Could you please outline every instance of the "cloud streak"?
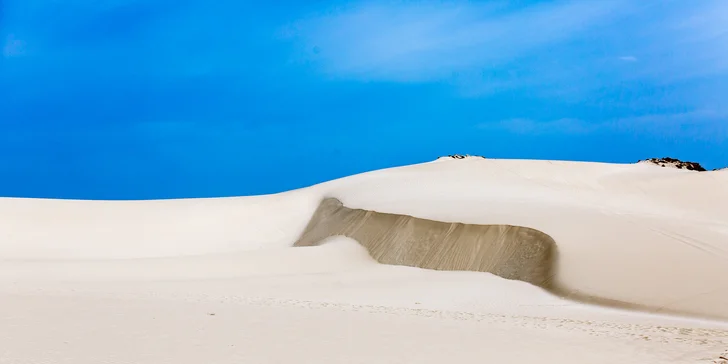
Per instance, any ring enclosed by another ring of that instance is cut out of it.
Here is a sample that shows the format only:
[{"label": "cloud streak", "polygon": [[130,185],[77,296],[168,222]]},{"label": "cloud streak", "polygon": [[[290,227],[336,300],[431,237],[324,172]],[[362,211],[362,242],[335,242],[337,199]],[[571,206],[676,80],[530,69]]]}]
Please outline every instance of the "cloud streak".
[{"label": "cloud streak", "polygon": [[592,2],[558,0],[515,7],[501,2],[482,4],[455,2],[361,4],[307,17],[288,26],[284,32],[297,48],[296,59],[314,65],[320,73],[334,79],[392,82],[445,82],[453,84],[466,96],[488,95],[510,89],[528,87],[536,92],[553,96],[579,98],[608,87],[615,89],[623,82],[648,82],[658,85],[688,81],[702,77],[728,77],[728,6],[721,0],[703,0],[693,3],[650,1],[640,2],[616,1]]},{"label": "cloud streak", "polygon": [[445,3],[378,5],[367,4],[353,7],[335,13],[312,17],[295,23],[286,32],[299,42],[303,56],[320,63],[324,72],[346,78],[395,81],[427,81],[447,79],[454,72],[464,72],[500,65],[542,49],[546,46],[569,41],[580,34],[618,16],[623,9],[618,6],[621,2],[591,2],[560,1],[515,8],[504,5],[485,5],[466,3]]},{"label": "cloud streak", "polygon": [[538,120],[526,118],[516,118],[491,122],[484,122],[476,125],[477,129],[489,131],[504,131],[512,134],[525,135],[567,135],[576,136],[601,133],[647,134],[651,136],[681,138],[689,137],[695,140],[722,142],[728,140],[728,113],[720,112],[713,110],[696,110],[687,112],[663,114],[649,114],[637,116],[625,117],[596,122],[575,118],[564,118],[552,120]]}]

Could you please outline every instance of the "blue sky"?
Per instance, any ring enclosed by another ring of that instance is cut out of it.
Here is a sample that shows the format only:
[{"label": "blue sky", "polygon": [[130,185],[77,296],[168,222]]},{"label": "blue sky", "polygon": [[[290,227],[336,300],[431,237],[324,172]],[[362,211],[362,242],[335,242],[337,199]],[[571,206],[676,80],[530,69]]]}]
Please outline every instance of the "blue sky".
[{"label": "blue sky", "polygon": [[497,158],[526,158],[632,162],[643,158],[665,156],[697,161],[710,169],[728,165],[728,3],[723,0],[674,1],[546,1],[414,2],[323,1],[273,2],[178,0],[0,0],[0,196],[106,199],[136,199],[244,195],[278,192],[372,169],[428,161],[445,154],[468,153]]}]

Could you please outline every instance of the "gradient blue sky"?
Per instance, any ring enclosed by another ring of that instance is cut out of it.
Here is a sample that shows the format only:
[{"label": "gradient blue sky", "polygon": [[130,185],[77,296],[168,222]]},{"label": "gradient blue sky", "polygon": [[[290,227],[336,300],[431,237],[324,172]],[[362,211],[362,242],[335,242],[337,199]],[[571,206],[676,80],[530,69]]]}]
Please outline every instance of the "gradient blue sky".
[{"label": "gradient blue sky", "polygon": [[112,199],[132,199],[245,195],[277,192],[372,169],[428,161],[445,154],[466,153],[502,158],[529,158],[632,162],[646,157],[667,156],[698,161],[710,169],[728,165],[728,2],[724,0],[681,0],[414,2],[318,1],[292,2],[173,0],[0,0],[0,196]]}]

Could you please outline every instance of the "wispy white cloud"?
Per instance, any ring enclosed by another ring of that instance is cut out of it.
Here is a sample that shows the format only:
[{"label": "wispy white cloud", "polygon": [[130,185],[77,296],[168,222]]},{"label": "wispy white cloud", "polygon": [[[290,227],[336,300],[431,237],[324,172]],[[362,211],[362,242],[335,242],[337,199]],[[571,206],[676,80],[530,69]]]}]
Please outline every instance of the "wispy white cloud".
[{"label": "wispy white cloud", "polygon": [[[632,30],[624,38],[624,51],[638,58],[641,64],[641,68],[635,68],[634,73],[622,76],[632,79],[644,79],[660,83],[681,82],[692,79],[725,75],[728,71],[728,3],[721,0],[702,0],[694,2],[655,2],[642,13],[639,18],[633,20]],[[615,26],[614,33],[621,30]]]},{"label": "wispy white cloud", "polygon": [[[517,8],[504,2],[473,3],[459,2],[417,2],[365,3],[307,17],[286,27],[285,35],[299,47],[295,58],[315,67],[318,71],[333,78],[366,81],[405,82],[446,82],[455,86],[462,96],[476,97],[516,89],[528,88],[530,92],[575,102],[605,91],[619,89],[626,83],[660,86],[707,77],[728,77],[728,5],[722,0],[702,0],[695,3],[655,0],[636,2],[618,0],[597,2],[556,0]],[[702,86],[717,94],[720,87]]]},{"label": "wispy white cloud", "polygon": [[604,123],[600,126],[614,130],[631,133],[636,132],[649,133],[658,135],[687,137],[699,140],[704,140],[721,141],[728,140],[728,113],[721,110],[705,109],[691,111],[667,114],[650,114],[639,116],[622,118]]},{"label": "wispy white cloud", "polygon": [[540,120],[525,118],[518,118],[496,121],[483,122],[476,125],[477,130],[502,131],[515,134],[534,135],[583,135],[595,133],[614,132],[631,134],[640,133],[649,134],[653,136],[664,136],[686,138],[709,141],[721,141],[728,140],[728,113],[715,110],[705,109],[686,112],[653,114],[629,117],[618,118],[602,121],[591,121],[575,118],[564,118],[553,120]]},{"label": "wispy white cloud", "polygon": [[426,81],[447,79],[455,72],[464,72],[501,65],[550,45],[567,41],[615,17],[623,10],[622,1],[599,2],[557,1],[513,9],[502,3],[485,5],[468,3],[400,3],[385,5],[367,4],[299,21],[287,28],[286,33],[298,40],[304,57],[319,63],[323,71],[333,75],[357,79],[397,81]]}]

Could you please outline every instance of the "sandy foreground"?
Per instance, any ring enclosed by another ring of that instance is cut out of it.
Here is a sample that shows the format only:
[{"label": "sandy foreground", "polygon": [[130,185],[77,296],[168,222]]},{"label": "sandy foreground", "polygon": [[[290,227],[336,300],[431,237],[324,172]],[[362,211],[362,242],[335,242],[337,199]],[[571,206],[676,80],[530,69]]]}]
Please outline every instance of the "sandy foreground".
[{"label": "sandy foreground", "polygon": [[[467,158],[463,160],[442,159],[429,163],[371,172],[276,195],[233,198],[150,201],[83,201],[0,198],[0,363],[562,363],[714,363],[728,350],[728,207],[728,172],[699,172],[635,165]],[[549,234],[558,248],[556,281],[575,296],[594,296],[637,305],[641,310],[626,310],[607,305],[589,305],[554,295],[538,286],[484,272],[433,270],[377,263],[363,246],[348,237],[333,237],[321,246],[293,247],[324,197],[338,198],[346,207],[463,224],[517,225]]]}]

